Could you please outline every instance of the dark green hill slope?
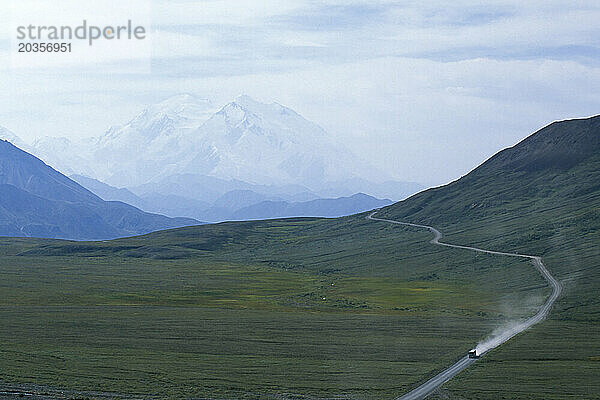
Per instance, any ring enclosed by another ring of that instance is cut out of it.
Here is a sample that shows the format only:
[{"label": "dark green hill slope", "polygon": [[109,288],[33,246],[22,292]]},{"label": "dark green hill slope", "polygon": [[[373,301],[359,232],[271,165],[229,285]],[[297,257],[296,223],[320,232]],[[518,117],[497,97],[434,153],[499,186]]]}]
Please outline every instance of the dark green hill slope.
[{"label": "dark green hill slope", "polygon": [[[564,279],[574,279],[573,273],[581,285],[600,284],[600,259],[584,265],[581,260],[595,259],[600,253],[600,116],[586,119],[556,122],[542,129],[513,147],[502,151],[461,179],[444,186],[424,191],[404,201],[382,209],[380,215],[395,219],[430,224],[442,229],[453,241],[540,255],[547,258],[553,271]],[[577,297],[585,296],[590,303],[600,307],[598,297],[586,290]],[[585,317],[599,318],[598,314]],[[562,260],[553,264],[553,259]]]},{"label": "dark green hill slope", "polygon": [[501,151],[461,179],[444,186],[427,190],[386,208],[384,212],[386,216],[425,222],[445,224],[502,215],[512,218],[526,216],[549,207],[568,206],[593,210],[600,187],[598,164],[600,160],[600,116],[587,119],[556,122],[542,129],[513,147]]},{"label": "dark green hill slope", "polygon": [[524,398],[550,398],[561,393],[566,398],[568,393],[578,398],[594,398],[589,379],[593,376],[600,382],[600,296],[600,165],[600,116],[584,119],[556,122],[542,129],[513,147],[502,151],[464,177],[445,186],[428,190],[382,210],[381,215],[394,219],[434,225],[444,232],[448,242],[476,245],[480,247],[541,255],[552,272],[565,285],[565,291],[556,304],[548,321],[492,352],[473,368],[448,384],[449,392],[440,394],[440,398],[494,399],[500,396]]}]

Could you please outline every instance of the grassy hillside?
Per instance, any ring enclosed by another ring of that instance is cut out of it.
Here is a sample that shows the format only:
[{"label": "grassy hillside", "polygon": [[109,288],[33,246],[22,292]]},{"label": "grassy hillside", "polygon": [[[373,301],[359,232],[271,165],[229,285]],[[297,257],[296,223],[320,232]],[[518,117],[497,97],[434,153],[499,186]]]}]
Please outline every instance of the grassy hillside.
[{"label": "grassy hillside", "polygon": [[537,133],[513,148],[504,150],[467,176],[445,187],[429,190],[388,208],[381,213],[391,218],[433,224],[448,234],[447,241],[472,244],[491,249],[510,249],[525,253],[542,255],[548,268],[564,285],[565,291],[556,304],[548,321],[492,352],[471,369],[449,383],[439,398],[495,399],[500,398],[597,398],[600,391],[600,255],[600,117],[555,123]]},{"label": "grassy hillside", "polygon": [[[0,319],[0,375],[7,384],[28,388],[34,383],[49,391],[57,389],[165,398],[324,398],[391,399],[426,379],[459,357],[498,326],[534,313],[550,291],[533,266],[522,260],[431,245],[429,232],[365,219],[365,214],[337,219],[306,218],[232,223],[185,228],[126,239],[89,243],[25,239],[0,239]],[[493,352],[445,386],[437,398],[478,399],[516,398],[531,399],[600,398],[598,321],[600,196],[600,154],[595,147],[599,132],[597,119],[552,125],[511,150],[504,151],[466,177],[445,187],[430,190],[382,210],[381,216],[430,224],[441,229],[449,242],[542,255],[549,269],[560,279],[566,289],[548,320]]]},{"label": "grassy hillside", "polygon": [[[0,316],[5,323],[0,329],[0,374],[6,382],[24,385],[35,383],[52,388],[151,395],[162,397],[269,398],[269,394],[289,394],[330,398],[338,394],[363,399],[393,398],[468,350],[503,320],[531,312],[547,292],[542,280],[530,265],[522,261],[439,248],[427,244],[428,234],[365,220],[362,216],[335,220],[301,219],[224,224],[189,228],[110,242],[80,243],[5,239],[0,242],[2,281]],[[506,309],[506,300],[512,301],[517,308]],[[479,284],[487,274],[496,278]]]}]

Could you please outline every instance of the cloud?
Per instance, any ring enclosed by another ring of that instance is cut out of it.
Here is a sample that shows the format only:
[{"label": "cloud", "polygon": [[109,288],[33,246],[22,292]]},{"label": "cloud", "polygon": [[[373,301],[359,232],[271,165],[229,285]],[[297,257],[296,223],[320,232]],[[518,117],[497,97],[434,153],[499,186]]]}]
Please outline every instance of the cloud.
[{"label": "cloud", "polygon": [[[510,145],[552,120],[596,114],[600,111],[600,47],[596,41],[600,34],[600,3],[593,1],[527,1],[490,0],[484,5],[475,0],[437,1],[234,1],[176,1],[156,0],[152,2],[152,56],[151,75],[108,73],[88,69],[11,71],[4,62],[0,66],[0,123],[24,137],[51,135],[76,137],[98,135],[111,124],[126,122],[146,105],[179,92],[191,92],[221,105],[243,92],[266,101],[279,101],[315,121],[382,167],[394,171],[399,178],[434,183],[445,182],[468,170],[503,146]],[[3,61],[11,50],[4,48]]]}]

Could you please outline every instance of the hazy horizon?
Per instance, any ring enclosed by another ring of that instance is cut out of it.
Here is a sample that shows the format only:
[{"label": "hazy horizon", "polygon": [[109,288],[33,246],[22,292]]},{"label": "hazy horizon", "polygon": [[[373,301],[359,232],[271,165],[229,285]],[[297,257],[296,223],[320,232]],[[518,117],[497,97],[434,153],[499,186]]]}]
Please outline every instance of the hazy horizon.
[{"label": "hazy horizon", "polygon": [[[577,118],[600,113],[600,68],[597,42],[600,5],[590,1],[573,2],[566,5],[543,1],[528,2],[494,1],[485,6],[469,0],[440,7],[439,2],[424,4],[417,2],[291,2],[168,2],[150,1],[152,51],[151,74],[110,73],[84,66],[68,68],[11,68],[8,62],[1,64],[0,90],[4,91],[0,105],[0,124],[26,141],[45,136],[63,136],[71,139],[101,135],[111,125],[127,123],[145,107],[182,92],[208,99],[218,108],[243,93],[266,103],[275,101],[289,107],[320,126],[377,167],[388,170],[400,180],[436,185],[458,178],[501,149],[512,145],[554,120]],[[9,60],[10,40],[0,41],[0,58]],[[80,15],[66,7],[57,10],[39,9],[47,13]],[[11,5],[15,9],[37,10],[29,1]],[[13,36],[8,25],[1,23],[0,28],[7,38]]]}]

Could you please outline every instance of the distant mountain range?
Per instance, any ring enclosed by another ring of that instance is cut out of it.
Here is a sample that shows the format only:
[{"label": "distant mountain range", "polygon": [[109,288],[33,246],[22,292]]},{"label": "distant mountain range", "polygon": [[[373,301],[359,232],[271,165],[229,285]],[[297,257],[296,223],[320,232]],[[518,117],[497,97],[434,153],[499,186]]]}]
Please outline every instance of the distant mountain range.
[{"label": "distant mountain range", "polygon": [[200,224],[196,220],[188,218],[172,218],[144,212],[130,205],[119,202],[106,202],[77,183],[51,168],[35,157],[16,147],[7,141],[0,140],[0,236],[26,236],[87,240],[107,239],[141,234],[163,229]]},{"label": "distant mountain range", "polygon": [[[210,202],[231,190],[251,190],[257,186],[276,187],[277,195],[290,195],[306,192],[313,193],[317,198],[349,196],[361,192],[381,198],[400,200],[422,189],[421,185],[409,182],[396,182],[387,171],[379,170],[350,151],[322,128],[291,109],[276,103],[264,104],[242,95],[218,110],[207,100],[184,94],[175,96],[145,109],[128,123],[113,126],[99,137],[82,139],[75,142],[65,138],[42,137],[23,149],[35,155],[65,174],[87,176],[116,187],[125,187],[137,194],[174,195]],[[202,195],[177,192],[173,189],[215,179],[229,184],[227,190],[215,190],[207,185],[202,191],[215,192],[213,199]],[[18,139],[12,134],[3,138],[13,142]]]},{"label": "distant mountain range", "polygon": [[215,199],[212,203],[199,201],[184,197],[176,196],[149,195],[139,196],[127,189],[118,189],[94,179],[73,174],[71,178],[102,198],[106,200],[113,200],[125,202],[150,212],[154,212],[170,216],[186,216],[209,222],[216,222],[228,220],[237,220],[260,219],[299,216],[335,217],[352,214],[388,205],[393,201],[386,199],[380,199],[360,193],[345,197],[321,199],[309,193],[304,193],[283,198],[279,196],[266,194],[251,190],[231,190]]},{"label": "distant mountain range", "polygon": [[231,219],[236,220],[243,220],[277,218],[292,216],[308,216],[339,217],[358,213],[389,205],[394,202],[386,199],[381,200],[362,193],[359,193],[352,196],[332,199],[318,199],[305,202],[296,202],[290,203],[283,201],[265,201],[242,208],[233,213]]},{"label": "distant mountain range", "polygon": [[75,142],[66,138],[42,137],[27,145],[10,131],[0,127],[0,136],[43,160],[104,200],[126,203],[145,211],[173,217],[187,217],[209,222],[237,219],[250,219],[295,216],[335,216],[346,215],[389,204],[391,200],[400,200],[423,189],[418,183],[394,181],[387,172],[378,170],[352,153],[320,127],[289,108],[276,103],[266,104],[258,102],[247,96],[241,96],[217,110],[209,101],[184,94],[173,97],[147,108],[126,124],[113,126],[98,138],[84,138]]}]

